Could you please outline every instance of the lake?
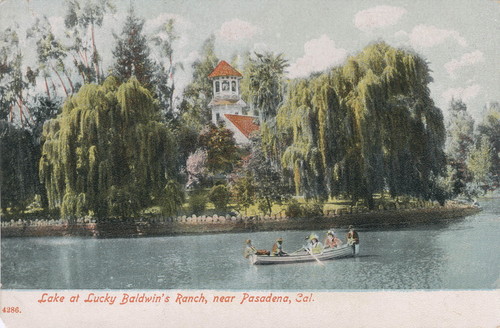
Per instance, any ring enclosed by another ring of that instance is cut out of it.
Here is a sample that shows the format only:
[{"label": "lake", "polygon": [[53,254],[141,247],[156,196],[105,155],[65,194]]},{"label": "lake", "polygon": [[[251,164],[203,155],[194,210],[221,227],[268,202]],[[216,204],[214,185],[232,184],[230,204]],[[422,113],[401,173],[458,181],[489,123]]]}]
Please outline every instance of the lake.
[{"label": "lake", "polygon": [[[251,265],[242,255],[245,240],[250,238],[258,249],[270,249],[275,239],[282,236],[285,251],[291,252],[297,250],[305,243],[304,238],[312,232],[317,233],[322,240],[327,231],[282,231],[159,237],[102,239],[70,237],[38,238],[8,238],[1,241],[1,280],[3,289],[191,289],[298,290],[435,289],[500,289],[500,198],[481,200],[482,212],[460,219],[441,221],[435,224],[373,227],[358,227],[361,242],[359,257],[330,260],[322,266],[315,262],[299,264],[260,266]],[[339,236],[345,241],[345,230],[337,229]]]}]

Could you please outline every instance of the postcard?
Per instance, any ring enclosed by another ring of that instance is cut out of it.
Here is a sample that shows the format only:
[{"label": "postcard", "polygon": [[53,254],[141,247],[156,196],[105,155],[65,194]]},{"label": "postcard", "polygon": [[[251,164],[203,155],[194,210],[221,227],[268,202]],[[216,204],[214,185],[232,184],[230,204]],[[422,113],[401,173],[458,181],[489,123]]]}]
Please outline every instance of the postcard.
[{"label": "postcard", "polygon": [[402,1],[281,0],[275,1],[83,0],[0,0],[0,155],[1,253],[0,327],[286,327],[353,325],[361,327],[500,327],[500,123],[498,1]]}]

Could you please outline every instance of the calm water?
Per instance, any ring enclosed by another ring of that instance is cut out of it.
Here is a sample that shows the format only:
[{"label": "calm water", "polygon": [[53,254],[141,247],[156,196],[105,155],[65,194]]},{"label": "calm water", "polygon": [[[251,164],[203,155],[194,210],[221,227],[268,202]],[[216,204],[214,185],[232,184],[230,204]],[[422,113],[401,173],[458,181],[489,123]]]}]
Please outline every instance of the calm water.
[{"label": "calm water", "polygon": [[[270,249],[276,237],[284,237],[284,249],[291,252],[299,248],[310,231],[289,231],[125,239],[59,238],[14,238],[1,240],[1,279],[3,288],[56,289],[272,289],[485,289],[500,289],[500,198],[481,201],[483,212],[460,220],[455,220],[432,225],[416,225],[408,227],[374,227],[358,229],[361,241],[360,256],[356,258],[339,259],[326,262],[324,267],[314,263],[262,266],[252,266],[242,256],[244,240],[250,237],[258,248]],[[325,231],[315,231],[323,238]],[[344,231],[338,230],[344,240]]]}]

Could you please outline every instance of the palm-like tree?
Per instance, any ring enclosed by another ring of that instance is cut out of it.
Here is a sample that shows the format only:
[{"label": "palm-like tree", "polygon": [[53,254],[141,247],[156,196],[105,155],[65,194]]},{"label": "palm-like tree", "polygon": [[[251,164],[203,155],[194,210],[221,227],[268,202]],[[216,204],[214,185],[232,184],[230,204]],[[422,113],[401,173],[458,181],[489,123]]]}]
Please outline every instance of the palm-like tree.
[{"label": "palm-like tree", "polygon": [[284,85],[283,83],[285,68],[289,66],[288,60],[284,59],[282,54],[276,54],[268,52],[263,54],[255,53],[256,58],[250,58],[251,65],[250,74],[250,99],[254,106],[260,110],[260,120],[266,121],[276,116],[277,108],[283,99],[284,93]]}]

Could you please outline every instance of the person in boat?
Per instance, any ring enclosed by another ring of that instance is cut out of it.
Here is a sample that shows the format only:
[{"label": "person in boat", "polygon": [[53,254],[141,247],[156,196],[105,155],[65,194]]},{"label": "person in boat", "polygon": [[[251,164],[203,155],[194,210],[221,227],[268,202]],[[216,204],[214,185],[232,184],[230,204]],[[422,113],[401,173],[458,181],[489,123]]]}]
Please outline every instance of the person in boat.
[{"label": "person in boat", "polygon": [[288,254],[283,251],[283,240],[282,238],[278,238],[272,248],[271,255],[272,256],[284,256]]},{"label": "person in boat", "polygon": [[339,246],[343,244],[343,242],[338,238],[337,237],[333,229],[330,229],[327,233],[327,234],[326,238],[324,242],[325,248],[334,248]]},{"label": "person in boat", "polygon": [[307,236],[306,235],[305,239],[307,242],[307,243],[304,247],[303,245],[303,250],[307,251],[306,252],[312,249],[312,239],[314,238],[314,234],[311,234]]},{"label": "person in boat", "polygon": [[244,257],[247,258],[251,256],[252,255],[257,254],[258,251],[257,250],[252,244],[251,240],[249,239],[247,239],[246,242],[246,246],[244,252]]},{"label": "person in boat", "polygon": [[314,254],[320,254],[322,253],[324,248],[322,243],[320,242],[319,241],[318,236],[315,234],[311,234],[308,239],[310,239],[309,240],[308,244],[304,247],[306,251],[306,252]]},{"label": "person in boat", "polygon": [[323,244],[320,242],[319,242],[318,238],[313,238],[312,243],[312,250],[311,248],[312,254],[319,254],[323,253],[323,248],[324,250]]},{"label": "person in boat", "polygon": [[253,255],[270,255],[270,251],[263,249],[256,249],[252,244],[251,240],[247,238],[246,243],[246,247],[244,251],[244,257],[247,258]]},{"label": "person in boat", "polygon": [[357,254],[359,251],[359,236],[352,225],[349,226],[349,231],[347,234],[347,243],[353,247],[354,249],[354,254]]}]

